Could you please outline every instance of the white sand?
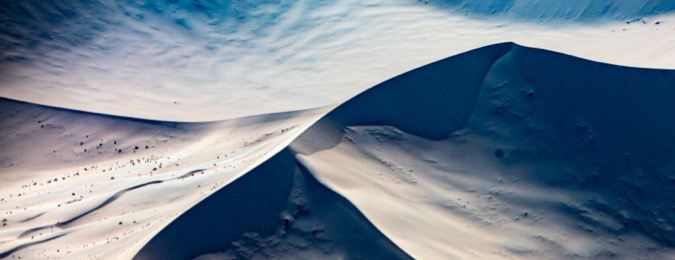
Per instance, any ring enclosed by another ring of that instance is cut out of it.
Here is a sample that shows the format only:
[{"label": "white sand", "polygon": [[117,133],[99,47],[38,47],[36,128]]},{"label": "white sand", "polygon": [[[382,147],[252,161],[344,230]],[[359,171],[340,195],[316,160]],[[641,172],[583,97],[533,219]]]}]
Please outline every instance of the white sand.
[{"label": "white sand", "polygon": [[[455,1],[452,7],[417,1],[344,1],[315,4],[308,0],[287,4],[233,7],[225,14],[246,17],[240,20],[219,19],[222,10],[182,5],[161,6],[97,4],[75,6],[75,18],[58,23],[51,20],[63,14],[56,3],[41,9],[29,3],[26,25],[13,27],[20,36],[43,32],[52,39],[13,37],[1,25],[3,45],[0,67],[0,96],[54,107],[0,99],[0,257],[28,259],[235,258],[245,259],[292,258],[540,259],[675,259],[672,205],[673,144],[673,70],[652,70],[611,66],[506,44],[472,51],[377,85],[402,73],[440,59],[499,42],[514,42],[611,64],[652,68],[675,68],[675,15],[659,11],[675,4],[652,0],[621,2],[607,9],[593,1],[518,0],[507,10],[477,2]],[[200,223],[191,220],[210,215],[218,221]],[[250,215],[232,215],[237,207],[246,207]],[[233,203],[232,189],[248,198]],[[15,13],[2,12],[0,17],[9,22]],[[344,104],[325,117],[331,105]],[[271,193],[277,183],[283,192]],[[227,223],[243,223],[238,230]],[[261,220],[247,226],[245,219]]]}]

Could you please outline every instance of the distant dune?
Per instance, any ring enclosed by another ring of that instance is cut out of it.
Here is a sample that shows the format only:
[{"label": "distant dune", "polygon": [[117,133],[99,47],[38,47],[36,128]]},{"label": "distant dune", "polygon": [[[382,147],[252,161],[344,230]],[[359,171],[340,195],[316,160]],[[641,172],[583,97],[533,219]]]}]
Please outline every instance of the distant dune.
[{"label": "distant dune", "polygon": [[152,1],[57,0],[53,1],[0,1],[0,96],[33,103],[114,115],[168,121],[212,121],[338,104],[377,84],[425,64],[481,47],[502,42],[512,42],[582,57],[596,61],[635,67],[675,68],[675,7],[675,1],[669,0],[351,0],[329,1],[307,0],[281,1],[259,0],[162,0]]}]

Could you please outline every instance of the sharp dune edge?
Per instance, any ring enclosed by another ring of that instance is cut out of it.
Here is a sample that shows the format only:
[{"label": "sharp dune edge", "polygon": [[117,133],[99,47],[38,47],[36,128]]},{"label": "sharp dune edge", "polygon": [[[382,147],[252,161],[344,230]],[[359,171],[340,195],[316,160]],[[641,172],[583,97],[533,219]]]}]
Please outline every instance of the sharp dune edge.
[{"label": "sharp dune edge", "polygon": [[99,259],[412,259],[675,259],[675,210],[672,206],[675,159],[675,124],[670,122],[675,112],[675,70],[642,69],[598,63],[558,53],[505,43],[484,47],[429,64],[396,77],[367,90],[333,109],[325,108],[203,123],[163,122],[86,113],[1,99],[0,204],[0,258]]}]

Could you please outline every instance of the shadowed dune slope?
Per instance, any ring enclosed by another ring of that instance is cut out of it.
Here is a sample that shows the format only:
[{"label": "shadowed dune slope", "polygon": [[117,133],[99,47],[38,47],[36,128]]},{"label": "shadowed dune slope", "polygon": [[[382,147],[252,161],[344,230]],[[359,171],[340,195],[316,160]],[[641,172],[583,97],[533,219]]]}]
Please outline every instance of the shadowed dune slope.
[{"label": "shadowed dune slope", "polygon": [[[636,132],[644,132],[644,128],[633,127],[636,122],[658,136],[651,135],[650,139],[671,139],[665,137],[674,124],[669,124],[664,116],[670,116],[674,106],[668,101],[675,96],[675,71],[667,70],[634,68],[594,62],[563,54],[521,46],[511,43],[502,43],[481,48],[429,64],[384,82],[356,96],[324,117],[295,141],[292,148],[302,153],[310,153],[333,147],[339,142],[341,129],[347,126],[380,125],[394,126],[405,132],[429,139],[440,140],[449,137],[451,133],[467,126],[469,119],[477,117],[475,111],[499,100],[480,100],[487,102],[477,104],[480,95],[485,95],[505,86],[522,94],[524,98],[508,97],[497,104],[507,110],[512,106],[534,106],[527,111],[553,125],[569,124],[575,120],[587,118],[597,122],[597,126],[610,135],[607,145],[624,143],[633,138],[643,138]],[[539,101],[535,103],[524,103],[536,96]]]},{"label": "shadowed dune slope", "polygon": [[391,79],[363,92],[340,106],[318,122],[301,136],[299,140],[292,145],[294,149],[302,153],[310,153],[335,146],[341,140],[340,133],[345,126],[368,125],[388,125],[395,126],[409,133],[436,140],[445,138],[452,132],[461,128],[466,124],[473,109],[485,75],[495,61],[507,53],[514,45],[509,42],[481,48],[429,64]]},{"label": "shadowed dune slope", "polygon": [[[672,229],[675,224],[675,212],[672,207],[675,157],[675,124],[672,120],[675,116],[675,71],[632,68],[594,62],[558,53],[511,44],[500,44],[482,48],[437,62],[402,75],[372,88],[335,109],[297,139],[290,147],[302,154],[303,162],[311,164],[317,177],[367,212],[366,203],[358,203],[357,189],[339,182],[339,176],[327,169],[340,167],[357,150],[373,156],[388,168],[409,169],[423,179],[431,174],[410,165],[412,161],[421,164],[455,162],[439,173],[451,178],[452,167],[459,165],[471,176],[480,176],[478,182],[491,183],[495,175],[482,176],[483,165],[493,164],[490,159],[478,159],[483,153],[498,158],[496,171],[501,177],[541,190],[524,195],[537,201],[537,193],[548,189],[573,199],[545,201],[552,206],[545,211],[551,216],[538,220],[539,224],[547,223],[568,233],[565,237],[542,226],[540,230],[520,231],[527,237],[544,236],[559,247],[541,255],[578,255],[587,257],[606,254],[595,249],[573,250],[565,247],[570,236],[579,232],[595,232],[595,236],[587,242],[590,248],[604,246],[613,255],[623,258],[666,257],[659,252],[671,250],[675,243]],[[437,159],[396,157],[382,143],[394,142],[403,150],[426,155]],[[634,246],[627,242],[605,245],[601,238],[612,239],[635,235],[650,246]],[[500,201],[503,210],[493,207],[486,211],[503,216],[517,207],[513,197]],[[456,149],[481,150],[476,156],[460,162],[454,161],[459,156],[447,157],[449,152]],[[378,225],[377,213],[364,213],[388,235],[397,227]],[[368,134],[375,140],[359,142],[354,135],[363,130]],[[385,129],[368,129],[367,126],[389,126],[406,133],[402,135]],[[375,172],[377,167],[359,166],[358,172]],[[495,219],[479,213],[473,224],[479,226],[477,219]],[[516,224],[499,223],[500,228],[515,229]],[[395,243],[405,240],[400,233],[398,238],[389,236]],[[564,219],[570,223],[562,224],[553,218]],[[530,253],[544,248],[521,250]],[[410,135],[425,141],[411,141]],[[420,256],[404,247],[413,257]],[[396,192],[400,188],[388,188],[389,192]],[[510,187],[508,192],[522,192]]]}]

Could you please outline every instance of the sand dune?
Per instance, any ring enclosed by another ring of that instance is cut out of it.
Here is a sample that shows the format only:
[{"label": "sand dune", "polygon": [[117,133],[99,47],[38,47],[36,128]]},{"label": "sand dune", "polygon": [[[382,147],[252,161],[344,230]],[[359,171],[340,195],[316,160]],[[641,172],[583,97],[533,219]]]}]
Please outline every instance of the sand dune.
[{"label": "sand dune", "polygon": [[413,259],[675,259],[673,176],[675,117],[675,71],[617,66],[508,43],[487,46],[426,65],[376,85],[339,106],[200,123],[156,121],[96,114],[2,99],[0,115],[0,214],[0,258],[45,259]]},{"label": "sand dune", "polygon": [[669,122],[673,112],[675,71],[632,68],[594,62],[562,54],[505,43],[485,47],[424,66],[375,86],[333,110],[314,124],[282,152],[188,211],[151,240],[136,258],[215,259],[314,259],[318,258],[371,259],[413,258],[422,259],[674,259],[672,199],[673,124]]}]

